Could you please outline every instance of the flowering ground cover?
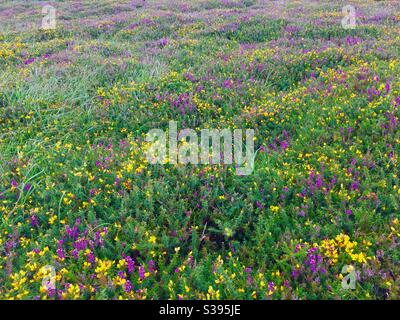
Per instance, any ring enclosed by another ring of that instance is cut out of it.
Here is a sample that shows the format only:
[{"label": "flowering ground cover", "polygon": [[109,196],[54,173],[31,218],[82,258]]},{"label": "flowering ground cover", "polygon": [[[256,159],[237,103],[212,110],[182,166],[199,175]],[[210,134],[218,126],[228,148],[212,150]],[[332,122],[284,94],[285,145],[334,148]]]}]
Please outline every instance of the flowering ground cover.
[{"label": "flowering ground cover", "polygon": [[[400,295],[400,183],[399,179],[400,33],[400,3],[396,1],[288,1],[246,0],[138,1],[117,0],[40,2],[39,1],[1,1],[0,5],[0,299],[398,299]],[[255,158],[253,173],[241,176],[235,174],[235,165],[150,164],[145,155],[149,147],[145,137],[151,128],[167,129],[171,119],[181,128],[254,129]],[[48,3],[56,12],[56,28],[43,30],[43,8]],[[356,13],[356,25],[345,29],[343,7],[352,4]]]}]

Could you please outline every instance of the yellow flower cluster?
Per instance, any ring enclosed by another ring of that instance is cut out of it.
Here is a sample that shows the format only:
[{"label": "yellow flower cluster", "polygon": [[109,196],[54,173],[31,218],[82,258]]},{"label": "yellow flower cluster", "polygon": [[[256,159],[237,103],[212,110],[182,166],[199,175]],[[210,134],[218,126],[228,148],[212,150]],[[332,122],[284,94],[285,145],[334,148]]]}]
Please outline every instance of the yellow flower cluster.
[{"label": "yellow flower cluster", "polygon": [[218,290],[213,289],[213,287],[211,286],[209,286],[208,291],[206,295],[206,300],[219,300],[220,298],[220,291]]},{"label": "yellow flower cluster", "polygon": [[122,287],[126,284],[127,280],[125,278],[118,276],[116,276],[113,281],[114,284],[117,285],[122,286]]},{"label": "yellow flower cluster", "polygon": [[273,213],[278,213],[280,209],[280,208],[281,207],[272,205],[271,204],[270,209],[272,212]]},{"label": "yellow flower cluster", "polygon": [[10,49],[2,48],[4,49],[0,49],[0,58],[4,58],[13,57],[14,55],[13,51],[9,50]]},{"label": "yellow flower cluster", "polygon": [[95,271],[96,273],[98,278],[100,278],[103,276],[107,276],[108,274],[109,268],[110,270],[114,263],[115,262],[108,260],[106,260],[96,259],[97,267],[96,266]]},{"label": "yellow flower cluster", "polygon": [[354,261],[361,263],[365,263],[372,258],[365,256],[363,252],[358,253],[354,252],[354,251],[357,246],[357,241],[351,241],[349,236],[342,233],[338,235],[333,239],[326,239],[321,242],[318,246],[324,256],[330,259],[332,265],[338,262],[339,257],[341,253],[345,253]]},{"label": "yellow flower cluster", "polygon": [[390,233],[389,237],[393,236],[400,237],[400,222],[398,218],[395,218],[392,222],[392,226],[390,227],[391,231],[391,235]]},{"label": "yellow flower cluster", "polygon": [[69,296],[74,299],[79,299],[80,295],[80,289],[79,285],[70,284],[67,290],[67,292],[65,292],[62,294],[62,298],[65,299]]},{"label": "yellow flower cluster", "polygon": [[13,289],[17,291],[18,290],[27,282],[26,271],[25,271],[22,270],[17,273],[10,275],[10,277],[12,280],[12,285]]}]

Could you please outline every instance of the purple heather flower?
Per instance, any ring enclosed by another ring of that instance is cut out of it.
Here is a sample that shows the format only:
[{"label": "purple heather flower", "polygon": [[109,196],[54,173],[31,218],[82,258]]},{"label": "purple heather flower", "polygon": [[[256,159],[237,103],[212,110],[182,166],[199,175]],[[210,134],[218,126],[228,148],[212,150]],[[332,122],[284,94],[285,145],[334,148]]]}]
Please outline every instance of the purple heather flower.
[{"label": "purple heather flower", "polygon": [[229,79],[225,79],[227,80],[224,80],[223,84],[223,88],[232,88],[233,84],[233,81]]},{"label": "purple heather flower", "polygon": [[65,255],[63,249],[60,247],[58,247],[56,251],[57,255],[59,259],[64,259],[65,257]]},{"label": "purple heather flower", "polygon": [[39,221],[38,223],[38,219],[36,215],[32,215],[30,221],[31,219],[31,223],[32,227],[38,227]]},{"label": "purple heather flower", "polygon": [[145,278],[145,268],[142,266],[140,266],[139,269],[139,279],[142,280]]},{"label": "purple heather flower", "polygon": [[386,93],[389,93],[391,86],[390,87],[390,82],[388,79],[386,82],[385,89]]},{"label": "purple heather flower", "polygon": [[129,273],[133,273],[134,271],[135,263],[133,259],[129,256],[124,256],[124,258],[127,264],[128,271]]},{"label": "purple heather flower", "polygon": [[154,261],[152,260],[150,260],[148,264],[149,273],[150,272],[154,272],[156,270]]},{"label": "purple heather flower", "polygon": [[15,179],[12,179],[11,181],[11,185],[13,188],[17,188],[18,186],[18,184]]},{"label": "purple heather flower", "polygon": [[280,142],[280,147],[281,145],[282,150],[284,150],[284,151],[288,148],[289,144],[286,140],[284,140]]},{"label": "purple heather flower", "polygon": [[354,130],[353,129],[352,127],[348,127],[347,129],[347,133],[350,134],[352,134],[350,133]]},{"label": "purple heather flower", "polygon": [[79,233],[77,226],[75,224],[71,229],[68,225],[64,228],[66,228],[66,232],[68,236],[74,240],[76,239]]},{"label": "purple heather flower", "polygon": [[346,39],[347,44],[350,45],[355,45],[359,43],[360,41],[360,39],[355,37],[350,36],[349,35]]},{"label": "purple heather flower", "polygon": [[130,280],[126,280],[125,285],[125,292],[129,293],[132,289],[132,286]]},{"label": "purple heather flower", "polygon": [[356,180],[358,181],[353,181],[351,184],[351,190],[355,191],[356,189],[357,191],[360,185],[360,181]]},{"label": "purple heather flower", "polygon": [[88,240],[83,238],[81,238],[76,241],[75,241],[73,245],[75,249],[77,249],[79,251],[85,250],[88,246]]},{"label": "purple heather flower", "polygon": [[158,43],[161,47],[165,47],[167,44],[168,46],[169,40],[168,38],[163,38],[161,39],[160,39]]},{"label": "purple heather flower", "polygon": [[322,256],[318,254],[317,253],[318,249],[316,247],[312,247],[307,251],[307,255],[308,259],[307,264],[309,265],[312,272],[315,273],[318,271],[319,265],[322,261]]},{"label": "purple heather flower", "polygon": [[270,291],[274,291],[275,290],[275,286],[274,282],[269,282],[268,284],[268,288]]},{"label": "purple heather flower", "polygon": [[316,186],[317,188],[321,188],[323,184],[323,181],[320,174],[318,174],[316,180]]},{"label": "purple heather flower", "polygon": [[96,261],[95,258],[94,254],[91,252],[87,255],[87,258],[88,262],[92,264],[92,266],[95,262]]},{"label": "purple heather flower", "polygon": [[186,79],[192,82],[195,82],[196,81],[194,75],[190,73],[185,73],[185,75],[184,75]]},{"label": "purple heather flower", "polygon": [[28,65],[34,62],[35,60],[34,56],[33,58],[31,58],[27,60],[26,59],[23,63],[26,65]]}]

